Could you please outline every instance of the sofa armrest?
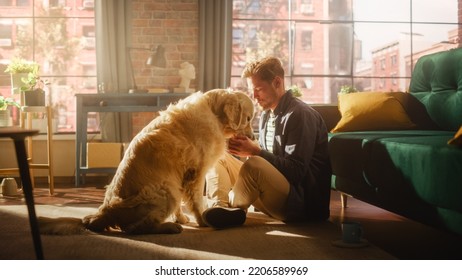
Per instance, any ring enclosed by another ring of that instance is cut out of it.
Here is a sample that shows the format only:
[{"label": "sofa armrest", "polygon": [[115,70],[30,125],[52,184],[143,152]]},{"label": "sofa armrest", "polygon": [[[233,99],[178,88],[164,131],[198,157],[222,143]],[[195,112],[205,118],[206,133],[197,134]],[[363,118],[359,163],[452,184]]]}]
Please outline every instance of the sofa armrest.
[{"label": "sofa armrest", "polygon": [[325,123],[328,131],[330,131],[334,128],[341,118],[341,115],[336,104],[311,104],[313,105],[309,105],[318,112],[324,120]]}]

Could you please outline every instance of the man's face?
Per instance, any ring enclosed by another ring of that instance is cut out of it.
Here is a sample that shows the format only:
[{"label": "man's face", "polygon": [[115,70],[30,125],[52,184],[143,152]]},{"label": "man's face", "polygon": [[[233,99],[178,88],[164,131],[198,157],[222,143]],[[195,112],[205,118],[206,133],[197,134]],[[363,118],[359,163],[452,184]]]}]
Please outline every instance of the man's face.
[{"label": "man's face", "polygon": [[274,78],[271,83],[266,81],[261,80],[258,76],[252,76],[247,79],[248,88],[253,97],[258,103],[262,108],[264,110],[270,109],[274,110],[278,103],[279,97],[276,88],[274,84],[279,77]]}]

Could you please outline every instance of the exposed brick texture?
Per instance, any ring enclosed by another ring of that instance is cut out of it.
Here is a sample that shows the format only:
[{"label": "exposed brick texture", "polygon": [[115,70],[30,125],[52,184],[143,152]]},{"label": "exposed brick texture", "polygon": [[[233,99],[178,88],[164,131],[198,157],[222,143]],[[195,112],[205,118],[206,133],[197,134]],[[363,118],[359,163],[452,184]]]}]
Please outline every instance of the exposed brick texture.
[{"label": "exposed brick texture", "polygon": [[[144,64],[149,53],[145,51],[132,50],[132,57],[134,70],[137,86],[140,88],[165,88],[171,91],[179,85],[181,79],[178,73],[181,63],[187,61],[193,64],[197,71],[198,64],[199,42],[198,4],[198,0],[132,0],[132,13],[133,17],[132,26],[132,47],[147,48],[155,47],[160,44],[164,46],[167,60],[167,68],[162,68],[148,67]],[[143,113],[133,114],[133,133],[136,133],[153,118],[153,114]],[[191,80],[191,88],[196,88],[196,80]]]}]

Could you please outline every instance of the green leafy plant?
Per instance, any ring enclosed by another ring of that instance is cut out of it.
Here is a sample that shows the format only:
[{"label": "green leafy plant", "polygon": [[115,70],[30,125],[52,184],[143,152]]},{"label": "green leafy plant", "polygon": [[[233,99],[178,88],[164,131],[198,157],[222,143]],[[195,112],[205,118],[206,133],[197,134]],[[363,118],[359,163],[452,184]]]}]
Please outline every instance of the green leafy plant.
[{"label": "green leafy plant", "polygon": [[44,86],[50,84],[46,81],[41,79],[38,73],[32,72],[34,73],[28,73],[27,77],[24,77],[20,80],[23,82],[23,86],[21,87],[21,91],[33,91],[38,89],[43,90]]},{"label": "green leafy plant", "polygon": [[296,97],[301,97],[303,95],[301,90],[300,89],[297,85],[293,85],[288,89],[290,89],[293,96]]},{"label": "green leafy plant", "polygon": [[26,77],[22,77],[21,80],[23,84],[21,87],[21,91],[33,91],[38,89],[43,90],[44,87],[49,84],[46,80],[41,79],[40,75],[39,74],[40,67],[36,62],[31,72],[28,72]]},{"label": "green leafy plant", "polygon": [[343,85],[342,87],[341,85],[340,92],[338,93],[342,94],[346,94],[355,92],[359,92],[358,91],[354,86],[347,85]]},{"label": "green leafy plant", "polygon": [[20,104],[13,99],[8,97],[0,96],[0,110],[5,110],[9,107],[7,106],[14,106],[19,108],[20,106]]},{"label": "green leafy plant", "polygon": [[4,72],[7,73],[14,74],[25,73],[29,73],[38,72],[39,66],[36,62],[32,61],[30,61],[20,58],[14,57],[11,61],[7,66]]}]

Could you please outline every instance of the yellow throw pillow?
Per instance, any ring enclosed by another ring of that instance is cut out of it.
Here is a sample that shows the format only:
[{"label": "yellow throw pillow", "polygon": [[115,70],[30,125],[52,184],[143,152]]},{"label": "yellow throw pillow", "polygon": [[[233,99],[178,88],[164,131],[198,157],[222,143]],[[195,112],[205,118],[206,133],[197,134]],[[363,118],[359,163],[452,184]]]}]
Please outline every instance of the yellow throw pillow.
[{"label": "yellow throw pillow", "polygon": [[456,133],[454,137],[448,141],[448,144],[457,146],[462,147],[462,125]]},{"label": "yellow throw pillow", "polygon": [[355,92],[357,93],[341,94],[338,97],[338,105],[341,116],[340,120],[331,132],[361,131],[370,130],[398,130],[415,128],[416,126],[409,118],[400,101],[393,96],[398,93],[374,92]]}]

